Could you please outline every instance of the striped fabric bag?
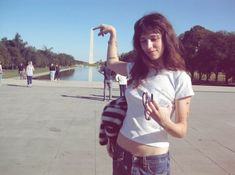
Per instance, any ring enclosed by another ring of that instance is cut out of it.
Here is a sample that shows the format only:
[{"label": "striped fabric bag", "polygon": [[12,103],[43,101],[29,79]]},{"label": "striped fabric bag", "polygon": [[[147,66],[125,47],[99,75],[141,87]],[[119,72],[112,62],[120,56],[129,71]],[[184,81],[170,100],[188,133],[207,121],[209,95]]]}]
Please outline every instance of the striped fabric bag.
[{"label": "striped fabric bag", "polygon": [[100,145],[107,145],[108,143],[109,142],[115,144],[116,144],[116,140],[126,114],[127,108],[127,103],[125,97],[122,96],[114,100],[113,100],[104,107],[101,117],[101,121],[99,135],[99,141]]}]

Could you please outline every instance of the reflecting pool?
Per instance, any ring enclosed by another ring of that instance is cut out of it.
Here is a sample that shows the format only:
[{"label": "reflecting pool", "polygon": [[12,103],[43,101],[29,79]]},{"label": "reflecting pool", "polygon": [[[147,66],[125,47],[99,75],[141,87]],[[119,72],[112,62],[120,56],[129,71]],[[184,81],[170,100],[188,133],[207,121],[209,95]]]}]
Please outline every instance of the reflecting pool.
[{"label": "reflecting pool", "polygon": [[86,66],[79,66],[74,69],[69,71],[63,72],[61,72],[61,76],[60,79],[63,80],[71,80],[88,81],[103,81],[103,76],[102,74],[98,72],[98,67]]}]

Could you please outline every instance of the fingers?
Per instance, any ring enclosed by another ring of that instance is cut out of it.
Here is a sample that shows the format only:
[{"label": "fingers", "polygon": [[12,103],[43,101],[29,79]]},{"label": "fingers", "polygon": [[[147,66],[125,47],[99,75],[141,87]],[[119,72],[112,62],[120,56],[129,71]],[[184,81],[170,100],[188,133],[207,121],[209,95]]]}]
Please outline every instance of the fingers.
[{"label": "fingers", "polygon": [[95,30],[100,29],[101,26],[100,25],[98,26],[93,28],[92,30]]},{"label": "fingers", "polygon": [[98,34],[98,36],[104,36],[104,34],[101,30]]},{"label": "fingers", "polygon": [[151,101],[147,103],[145,107],[145,112],[147,115],[152,117],[155,118],[157,117],[157,119],[159,115],[160,116],[159,108],[157,104],[153,101],[152,103]]},{"label": "fingers", "polygon": [[152,104],[156,109],[157,110],[159,111],[159,107],[157,103],[154,101],[152,101]]},{"label": "fingers", "polygon": [[107,27],[106,26],[105,24],[101,24],[98,26],[93,28],[92,30],[97,30],[98,29],[103,30]]},{"label": "fingers", "polygon": [[152,108],[151,108],[149,103],[147,103],[145,107],[145,111],[148,113],[152,113]]},{"label": "fingers", "polygon": [[109,32],[103,29],[100,29],[100,33],[99,31],[98,36],[101,36],[99,35],[103,36],[107,34]]},{"label": "fingers", "polygon": [[150,112],[151,113],[155,111],[155,112],[160,110],[159,109],[159,108],[156,102],[155,101],[151,101],[147,103],[146,106],[146,110]]},{"label": "fingers", "polygon": [[103,28],[105,25],[103,24],[101,24],[97,26],[92,29],[95,30]]},{"label": "fingers", "polygon": [[98,26],[93,28],[93,30],[95,30],[99,29],[100,30],[98,34],[98,36],[103,36],[108,33],[107,32],[106,30],[107,30],[105,25],[103,24],[102,24]]}]

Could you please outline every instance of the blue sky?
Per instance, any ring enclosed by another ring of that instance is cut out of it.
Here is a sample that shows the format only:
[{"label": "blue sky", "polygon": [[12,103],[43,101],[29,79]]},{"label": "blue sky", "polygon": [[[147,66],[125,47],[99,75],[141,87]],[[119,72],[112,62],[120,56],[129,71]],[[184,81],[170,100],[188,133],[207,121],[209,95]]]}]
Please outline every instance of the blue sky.
[{"label": "blue sky", "polygon": [[[188,30],[195,25],[200,25],[210,30],[215,31],[225,30],[229,32],[235,31],[235,0],[0,0],[0,38],[6,37],[11,40],[17,32],[21,35],[22,39],[38,49],[43,49],[44,45],[48,48],[53,47],[52,51],[56,53],[66,53],[71,55],[76,59],[88,61],[90,28],[102,23],[111,24],[116,27],[118,34],[118,47],[119,53],[127,52],[132,50],[132,40],[134,23],[141,17],[149,12],[158,11],[167,17],[172,24],[177,34],[178,35]],[[98,31],[94,33],[94,61],[106,58],[106,50],[108,37],[101,38],[97,36]]]}]

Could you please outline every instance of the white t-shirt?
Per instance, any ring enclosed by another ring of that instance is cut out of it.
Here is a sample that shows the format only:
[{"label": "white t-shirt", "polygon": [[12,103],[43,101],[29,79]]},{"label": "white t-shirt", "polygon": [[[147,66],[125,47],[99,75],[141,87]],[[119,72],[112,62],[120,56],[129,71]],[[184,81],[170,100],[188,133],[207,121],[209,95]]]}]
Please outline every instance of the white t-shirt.
[{"label": "white t-shirt", "polygon": [[3,73],[2,66],[1,64],[0,66],[0,74],[2,74]]},{"label": "white t-shirt", "polygon": [[[144,109],[142,101],[142,96],[143,92],[147,92],[150,96],[151,92],[153,95],[153,99],[164,112],[165,112],[166,116],[171,117],[173,121],[175,117],[174,110],[174,104],[175,100],[185,97],[195,95],[192,88],[191,79],[188,74],[184,71],[175,71],[163,70],[157,74],[155,70],[151,70],[148,75],[146,79],[135,89],[132,85],[128,85],[126,92],[126,98],[128,106],[126,116],[124,120],[123,125],[120,131],[122,135],[134,141],[139,143],[157,147],[168,147],[169,145],[167,133],[154,119],[146,120],[144,114]],[[134,63],[128,63],[127,68],[128,75]]]},{"label": "white t-shirt", "polygon": [[127,85],[127,77],[119,74],[117,74],[115,78],[116,78],[116,81],[118,81],[120,85]]},{"label": "white t-shirt", "polygon": [[32,65],[28,65],[26,68],[26,75],[29,76],[33,76],[34,66]]}]

